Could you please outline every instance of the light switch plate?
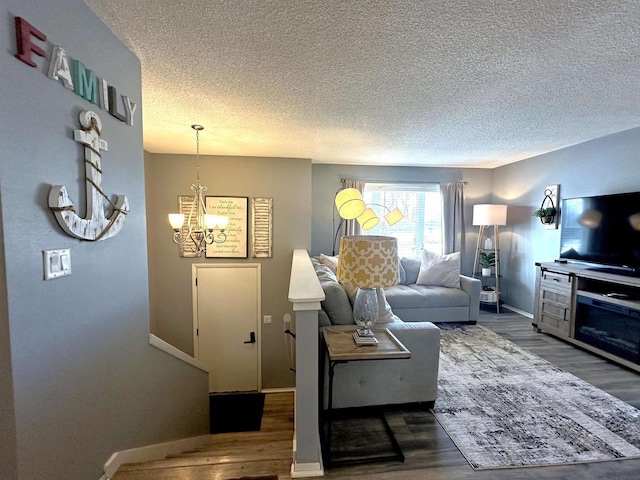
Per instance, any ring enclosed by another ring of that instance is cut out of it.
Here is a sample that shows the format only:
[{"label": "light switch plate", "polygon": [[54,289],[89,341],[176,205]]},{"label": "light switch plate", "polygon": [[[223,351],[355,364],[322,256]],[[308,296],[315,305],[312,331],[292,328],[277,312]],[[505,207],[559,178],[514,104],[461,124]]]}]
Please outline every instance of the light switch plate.
[{"label": "light switch plate", "polygon": [[43,259],[44,279],[48,280],[65,276],[71,275],[71,266],[70,249],[59,249],[55,250],[49,250],[43,251]]}]

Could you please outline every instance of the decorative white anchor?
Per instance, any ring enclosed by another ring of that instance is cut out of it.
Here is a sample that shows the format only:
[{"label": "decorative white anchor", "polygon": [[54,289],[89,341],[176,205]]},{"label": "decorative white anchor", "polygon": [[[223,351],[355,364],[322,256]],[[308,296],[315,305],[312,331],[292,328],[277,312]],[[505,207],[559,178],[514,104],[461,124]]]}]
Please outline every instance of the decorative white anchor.
[{"label": "decorative white anchor", "polygon": [[[92,111],[82,111],[79,116],[80,125],[82,129],[74,131],[74,140],[85,145],[86,183],[86,218],[82,218],[76,214],[72,200],[69,198],[66,187],[62,185],[56,185],[51,188],[49,195],[49,206],[63,230],[69,235],[83,240],[94,241],[102,240],[116,235],[123,227],[129,208],[129,204],[126,195],[117,195],[116,201],[112,202],[102,189],[101,150],[107,151],[108,143],[100,138],[102,127],[101,121],[97,114]],[[111,216],[107,219],[103,203],[104,198],[114,208]]]}]

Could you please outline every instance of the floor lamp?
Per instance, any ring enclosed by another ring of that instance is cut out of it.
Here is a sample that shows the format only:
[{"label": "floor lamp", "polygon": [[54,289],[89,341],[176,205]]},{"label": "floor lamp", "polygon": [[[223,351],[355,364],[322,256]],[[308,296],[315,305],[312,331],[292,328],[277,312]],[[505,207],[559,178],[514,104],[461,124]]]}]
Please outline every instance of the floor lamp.
[{"label": "floor lamp", "polygon": [[335,249],[338,236],[344,221],[349,220],[356,219],[362,230],[367,231],[377,226],[380,220],[378,216],[371,207],[372,204],[388,211],[384,216],[385,220],[389,226],[392,226],[404,218],[404,215],[398,207],[391,209],[384,205],[376,203],[366,204],[362,196],[361,192],[354,188],[339,189],[334,200],[335,205],[341,219],[334,235],[332,255],[336,255]]},{"label": "floor lamp", "polygon": [[[500,314],[500,289],[499,280],[500,276],[499,263],[499,226],[506,225],[507,205],[487,204],[479,204],[473,206],[473,226],[479,226],[479,231],[477,245],[474,262],[474,269],[473,276],[475,277],[477,272],[479,255],[484,250],[493,250],[495,262],[495,281],[496,303],[496,311]],[[492,247],[486,248],[489,245],[483,245],[482,241],[485,236],[485,228],[489,226],[494,226]]]}]

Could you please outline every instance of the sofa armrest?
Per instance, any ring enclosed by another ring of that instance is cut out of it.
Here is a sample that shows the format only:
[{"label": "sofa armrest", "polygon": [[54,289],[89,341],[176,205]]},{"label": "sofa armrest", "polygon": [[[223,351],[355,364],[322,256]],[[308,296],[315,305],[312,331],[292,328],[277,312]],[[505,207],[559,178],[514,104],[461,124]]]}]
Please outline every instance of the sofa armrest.
[{"label": "sofa armrest", "polygon": [[477,321],[479,317],[480,292],[481,288],[481,280],[463,275],[460,275],[460,281],[461,289],[468,294],[470,298],[469,311],[469,321]]},{"label": "sofa armrest", "polygon": [[[411,351],[416,349],[422,350],[426,348],[439,353],[440,337],[440,329],[431,322],[396,322],[394,323],[382,324],[378,326],[386,328],[391,332]],[[437,355],[434,359],[436,364],[440,361]]]}]

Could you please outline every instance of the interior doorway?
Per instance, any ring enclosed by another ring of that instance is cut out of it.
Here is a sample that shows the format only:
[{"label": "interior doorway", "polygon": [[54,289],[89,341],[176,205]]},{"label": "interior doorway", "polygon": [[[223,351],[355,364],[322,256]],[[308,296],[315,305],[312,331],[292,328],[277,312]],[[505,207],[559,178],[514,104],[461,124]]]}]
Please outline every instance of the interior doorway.
[{"label": "interior doorway", "polygon": [[261,333],[260,329],[261,299],[261,264],[194,264],[192,270],[193,282],[194,342],[194,356],[209,367],[209,393],[261,391]]}]

